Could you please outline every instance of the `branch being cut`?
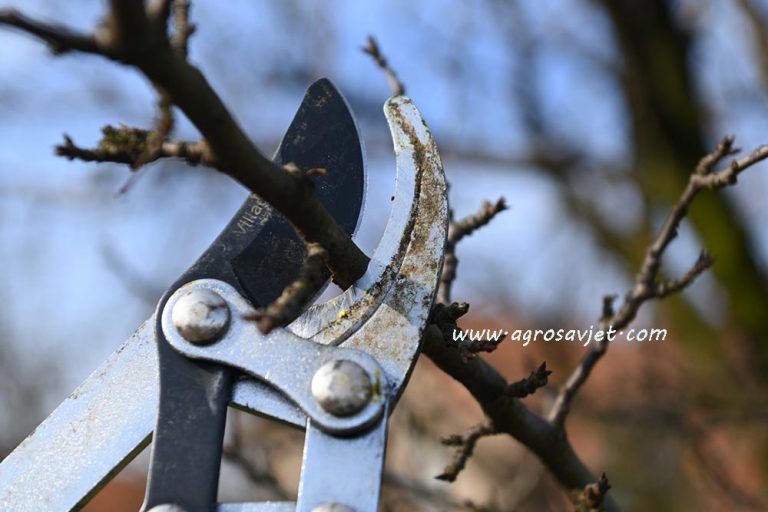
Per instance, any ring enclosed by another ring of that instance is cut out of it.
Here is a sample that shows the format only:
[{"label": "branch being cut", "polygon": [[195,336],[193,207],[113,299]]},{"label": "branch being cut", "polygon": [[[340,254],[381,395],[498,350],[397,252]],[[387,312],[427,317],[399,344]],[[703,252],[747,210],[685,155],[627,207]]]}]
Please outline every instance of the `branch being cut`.
[{"label": "branch being cut", "polygon": [[8,25],[40,38],[57,52],[80,51],[100,55],[138,69],[157,87],[161,89],[199,130],[216,159],[216,168],[234,178],[272,205],[288,219],[307,241],[320,244],[327,250],[333,278],[341,288],[347,288],[365,272],[369,259],[351,240],[318,200],[310,181],[288,172],[261,153],[240,127],[205,77],[170,41],[162,19],[158,21],[154,12],[148,14],[143,3],[135,0],[111,0],[108,15],[93,36],[84,36],[58,26],[33,21],[10,10],[0,10],[0,25]]},{"label": "branch being cut", "polygon": [[296,280],[284,289],[281,295],[272,303],[266,307],[256,311],[252,318],[247,319],[256,321],[258,328],[262,333],[267,334],[277,327],[285,326],[299,316],[304,308],[327,281],[329,276],[326,264],[327,252],[318,244],[307,244],[307,256]]},{"label": "branch being cut", "polygon": [[[680,279],[658,282],[658,276],[662,256],[673,239],[677,236],[679,226],[697,194],[704,189],[714,190],[735,184],[740,173],[768,157],[768,145],[761,146],[745,157],[733,160],[725,167],[717,171],[712,170],[724,159],[738,152],[733,146],[734,138],[729,136],[722,139],[713,152],[703,158],[691,175],[685,189],[667,217],[658,235],[648,248],[632,288],[627,294],[623,304],[617,313],[601,322],[600,328],[605,331],[620,331],[633,321],[642,305],[649,300],[662,298],[685,288],[714,263],[714,259],[706,252],[702,252],[692,268]],[[593,368],[607,351],[609,340],[605,337],[591,347],[561,389],[549,415],[550,421],[557,425],[563,425],[575,396],[589,377]]]}]

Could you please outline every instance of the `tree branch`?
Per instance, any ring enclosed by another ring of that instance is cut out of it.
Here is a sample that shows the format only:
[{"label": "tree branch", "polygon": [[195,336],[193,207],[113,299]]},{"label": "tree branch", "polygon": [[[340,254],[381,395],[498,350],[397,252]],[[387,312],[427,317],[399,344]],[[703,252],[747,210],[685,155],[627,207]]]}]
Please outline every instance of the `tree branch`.
[{"label": "tree branch", "polygon": [[[657,282],[662,256],[671,242],[677,235],[679,226],[694,199],[701,190],[707,189],[714,190],[735,184],[739,174],[756,163],[768,158],[768,145],[760,146],[748,155],[731,163],[718,171],[713,170],[715,166],[728,156],[733,155],[737,150],[733,149],[734,137],[725,137],[712,152],[703,158],[692,173],[686,187],[664,222],[657,236],[648,248],[635,279],[635,284],[627,294],[623,304],[617,313],[601,321],[600,328],[604,331],[620,331],[633,321],[642,305],[650,299],[659,299],[680,291],[693,282],[698,276],[712,265],[714,261],[713,257],[706,252],[702,252],[697,261],[681,279],[662,282]],[[549,420],[558,425],[563,425],[575,396],[589,377],[593,368],[606,352],[610,340],[606,337],[597,343],[587,352],[561,389],[549,415]]]},{"label": "tree branch", "polygon": [[502,196],[494,204],[484,200],[478,212],[467,216],[457,222],[453,221],[451,211],[451,216],[443,266],[438,293],[438,301],[447,304],[451,303],[451,297],[452,285],[456,278],[459,260],[456,255],[456,246],[461,240],[470,235],[478,229],[486,225],[499,213],[507,209],[506,201]]},{"label": "tree branch", "polygon": [[13,9],[1,9],[0,14],[0,25],[6,25],[39,38],[47,45],[54,54],[61,54],[72,51],[94,54],[104,54],[92,36],[76,32],[56,24],[49,24],[31,19]]},{"label": "tree branch", "polygon": [[[56,154],[72,160],[79,160],[87,162],[109,162],[130,165],[134,170],[137,159],[146,151],[147,140],[150,136],[151,132],[137,128],[105,126],[102,130],[103,136],[97,147],[92,149],[78,147],[69,136],[64,135],[64,143],[55,147]],[[177,141],[171,141],[165,140],[147,163],[164,158],[179,158],[194,166],[201,163],[210,167],[216,167],[217,161],[207,144],[203,140],[195,142]]]},{"label": "tree branch", "polygon": [[155,30],[143,7],[143,2],[136,0],[112,0],[110,13],[94,37],[78,36],[65,29],[31,21],[13,12],[3,11],[0,17],[0,24],[12,25],[51,44],[60,52],[73,50],[95,53],[137,68],[154,84],[163,90],[199,130],[216,159],[217,169],[231,176],[272,205],[288,219],[307,241],[320,244],[327,250],[333,278],[341,288],[347,288],[365,272],[369,259],[351,240],[319,201],[309,180],[286,171],[261,153],[240,127],[202,73],[172,46],[164,31]]},{"label": "tree branch", "polygon": [[392,90],[394,96],[400,96],[405,94],[405,85],[400,81],[395,72],[389,65],[387,60],[380,51],[377,41],[373,36],[369,35],[366,46],[362,47],[362,51],[372,57],[375,62],[382,70],[384,72],[391,90]]}]

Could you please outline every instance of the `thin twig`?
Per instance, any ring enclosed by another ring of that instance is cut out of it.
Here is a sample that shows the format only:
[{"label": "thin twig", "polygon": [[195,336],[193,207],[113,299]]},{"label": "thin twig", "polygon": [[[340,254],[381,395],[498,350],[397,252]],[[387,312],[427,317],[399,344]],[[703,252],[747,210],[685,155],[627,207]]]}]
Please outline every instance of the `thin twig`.
[{"label": "thin twig", "polygon": [[[56,154],[72,160],[79,160],[89,162],[108,162],[132,165],[143,152],[150,132],[138,128],[105,126],[103,130],[103,137],[98,146],[91,149],[81,147],[75,144],[69,136],[64,135],[64,143],[55,147]],[[203,140],[195,142],[175,141],[166,141],[162,143],[159,150],[153,156],[153,161],[163,158],[179,158],[191,165],[197,165],[201,163],[216,168],[217,161],[207,144]]]},{"label": "thin twig", "polygon": [[307,256],[295,281],[284,289],[281,295],[273,302],[266,307],[259,310],[247,319],[256,321],[258,328],[265,335],[275,328],[285,326],[299,316],[308,303],[329,279],[329,272],[326,265],[327,253],[319,244],[307,244]]},{"label": "thin twig", "polygon": [[395,71],[390,66],[387,60],[381,52],[376,39],[371,34],[367,40],[367,45],[362,47],[362,51],[372,57],[375,62],[382,70],[384,72],[391,90],[392,90],[394,96],[400,96],[405,94],[405,86],[399,79]]},{"label": "thin twig", "polygon": [[499,213],[507,209],[505,198],[501,197],[494,204],[484,200],[480,209],[475,213],[467,216],[456,222],[451,218],[442,271],[438,293],[438,301],[448,305],[451,301],[452,285],[456,278],[459,260],[456,255],[456,246],[461,240],[470,235],[478,229],[486,225]]},{"label": "thin twig", "polygon": [[[736,183],[738,175],[745,170],[768,157],[768,145],[761,146],[745,157],[735,160],[720,170],[714,172],[713,167],[733,153],[734,137],[725,137],[711,153],[703,158],[691,175],[685,189],[667,217],[657,236],[648,248],[635,279],[634,287],[627,293],[623,305],[616,314],[600,323],[600,328],[605,331],[619,332],[633,321],[642,305],[648,300],[663,298],[684,289],[713,264],[714,260],[709,253],[703,252],[689,271],[682,277],[676,280],[657,282],[662,256],[671,242],[677,235],[680,224],[697,194],[704,189],[716,190]],[[556,425],[563,426],[573,399],[589,377],[593,368],[606,352],[610,340],[605,336],[601,341],[592,345],[561,389],[549,414],[549,419]]]},{"label": "thin twig", "polygon": [[472,455],[478,441],[483,437],[498,434],[495,428],[490,424],[478,424],[463,435],[453,435],[442,439],[441,442],[446,446],[450,446],[456,448],[452,462],[446,466],[441,474],[435,477],[437,479],[450,482],[455,481],[459,474],[465,467],[467,462]]},{"label": "thin twig", "polygon": [[601,477],[595,482],[586,485],[574,500],[575,508],[576,512],[590,512],[600,510],[601,506],[606,495],[611,486],[605,473],[602,473]]},{"label": "thin twig", "polygon": [[101,50],[92,36],[76,32],[66,27],[55,24],[50,24],[34,20],[13,9],[1,9],[0,14],[0,24],[9,26],[35,36],[44,41],[53,53],[57,55],[71,51],[76,51],[94,54],[102,54]]},{"label": "thin twig", "polygon": [[511,384],[507,387],[506,394],[511,397],[521,399],[533,394],[539,389],[547,385],[549,376],[553,373],[546,366],[546,362],[543,361],[541,365],[531,372],[529,376]]},{"label": "thin twig", "polygon": [[204,75],[173,47],[165,31],[157,30],[157,20],[148,15],[144,3],[126,0],[110,0],[109,9],[104,22],[92,36],[83,36],[64,28],[30,20],[13,11],[0,10],[0,23],[14,27],[42,39],[57,52],[78,51],[98,54],[138,69],[157,87],[164,91],[200,132],[206,143],[217,157],[217,169],[229,175],[257,194],[283,214],[308,242],[320,243],[328,252],[333,278],[342,289],[349,287],[365,272],[370,260],[355,244],[324,207],[310,183],[287,172],[260,152],[239,125]]}]

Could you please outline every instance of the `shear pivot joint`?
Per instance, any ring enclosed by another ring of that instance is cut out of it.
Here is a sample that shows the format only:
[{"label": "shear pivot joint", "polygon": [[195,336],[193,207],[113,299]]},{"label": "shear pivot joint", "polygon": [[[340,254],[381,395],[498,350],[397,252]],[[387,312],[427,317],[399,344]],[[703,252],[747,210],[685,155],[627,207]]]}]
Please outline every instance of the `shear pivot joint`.
[{"label": "shear pivot joint", "polygon": [[373,388],[371,378],[365,370],[355,362],[347,360],[333,360],[322,365],[313,376],[311,383],[311,391],[313,396],[324,410],[336,416],[347,416],[355,414],[364,408],[372,398]]},{"label": "shear pivot joint", "polygon": [[225,334],[230,322],[230,311],[227,303],[224,298],[214,291],[209,289],[197,288],[189,290],[174,304],[172,312],[172,321],[175,328],[183,338],[191,343],[198,345],[208,344],[217,341]]}]

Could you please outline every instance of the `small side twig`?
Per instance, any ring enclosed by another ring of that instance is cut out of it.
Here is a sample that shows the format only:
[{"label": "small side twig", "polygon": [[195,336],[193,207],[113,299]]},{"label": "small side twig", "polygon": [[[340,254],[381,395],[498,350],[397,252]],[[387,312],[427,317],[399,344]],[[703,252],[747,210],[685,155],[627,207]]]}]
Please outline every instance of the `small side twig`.
[{"label": "small side twig", "polygon": [[461,240],[470,235],[478,229],[486,225],[499,213],[507,209],[506,199],[501,197],[494,203],[485,200],[479,210],[475,213],[467,216],[456,222],[451,219],[449,226],[449,230],[444,259],[443,270],[441,275],[438,293],[438,300],[446,304],[450,303],[452,285],[456,278],[459,260],[456,255],[456,246]]},{"label": "small side twig", "polygon": [[513,383],[509,384],[506,391],[507,396],[521,399],[533,394],[539,389],[547,385],[549,376],[553,372],[547,369],[545,361],[540,366],[531,372],[529,376]]},{"label": "small side twig", "polygon": [[[144,152],[150,132],[142,129],[123,126],[119,127],[105,126],[102,130],[103,136],[96,148],[84,148],[77,145],[68,135],[64,135],[64,143],[55,147],[56,154],[72,160],[79,160],[89,162],[108,162],[132,165]],[[163,158],[181,158],[191,165],[197,165],[201,163],[214,168],[217,164],[217,160],[205,141],[201,140],[196,142],[176,141],[166,141],[160,145],[159,150],[153,154],[152,159],[145,164]]]},{"label": "small side twig", "polygon": [[97,54],[103,53],[97,44],[93,36],[76,32],[66,27],[34,20],[13,9],[0,9],[0,24],[7,25],[35,36],[44,41],[51,51],[57,55],[72,51],[77,51],[86,53]]},{"label": "small side twig", "polygon": [[452,435],[444,438],[440,441],[446,446],[450,446],[456,448],[452,462],[446,466],[441,474],[435,477],[437,479],[449,482],[455,481],[459,474],[465,467],[467,462],[473,453],[477,443],[481,438],[497,434],[498,433],[493,425],[485,423],[476,426],[472,428],[463,435]]},{"label": "small side twig", "polygon": [[307,256],[296,280],[284,289],[282,293],[275,301],[264,308],[260,309],[246,319],[255,321],[260,331],[265,334],[277,327],[285,326],[297,317],[308,303],[328,279],[330,275],[326,265],[327,259],[327,253],[319,244],[309,243],[307,247]]},{"label": "small side twig", "polygon": [[405,94],[405,86],[399,79],[395,71],[390,66],[387,60],[381,52],[377,41],[373,36],[369,36],[367,40],[366,46],[362,47],[362,51],[372,57],[375,62],[382,70],[385,74],[386,78],[394,96],[400,96]]},{"label": "small side twig", "polygon": [[505,336],[499,336],[495,338],[481,339],[471,339],[458,327],[457,320],[468,312],[469,308],[469,304],[465,303],[453,303],[447,306],[441,303],[436,303],[431,312],[430,323],[437,327],[441,331],[445,344],[455,346],[464,361],[467,361],[476,357],[480,352],[493,352],[505,338]]}]

